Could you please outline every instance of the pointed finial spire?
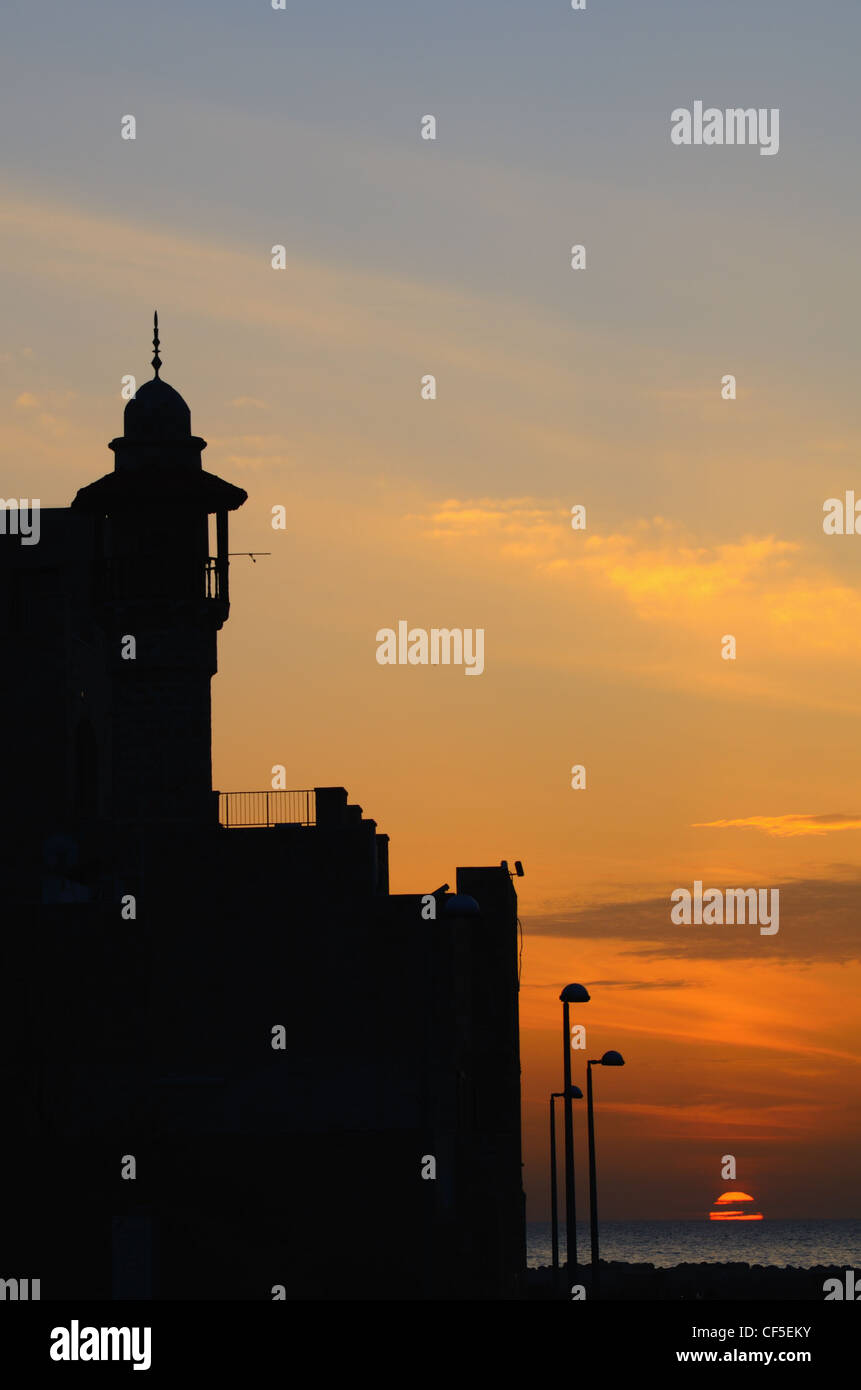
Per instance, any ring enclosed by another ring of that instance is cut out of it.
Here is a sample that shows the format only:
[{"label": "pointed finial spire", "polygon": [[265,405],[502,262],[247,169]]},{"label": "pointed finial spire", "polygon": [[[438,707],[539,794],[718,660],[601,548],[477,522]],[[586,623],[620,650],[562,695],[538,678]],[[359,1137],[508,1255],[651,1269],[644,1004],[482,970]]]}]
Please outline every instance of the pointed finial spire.
[{"label": "pointed finial spire", "polygon": [[157,380],[159,376],[159,370],[162,364],[159,353],[158,315],[157,310],[154,313],[154,336],[153,338],[154,356],[151,363],[154,369],[154,375]]}]

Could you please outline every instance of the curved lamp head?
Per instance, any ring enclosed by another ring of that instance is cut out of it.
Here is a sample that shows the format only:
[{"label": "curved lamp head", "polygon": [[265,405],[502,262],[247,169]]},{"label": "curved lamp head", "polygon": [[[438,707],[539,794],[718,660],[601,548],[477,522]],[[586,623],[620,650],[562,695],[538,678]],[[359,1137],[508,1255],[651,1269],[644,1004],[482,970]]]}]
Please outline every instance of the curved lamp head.
[{"label": "curved lamp head", "polygon": [[565,986],[559,997],[561,1001],[568,1003],[580,1003],[587,1002],[591,999],[588,990],[581,984],[577,983],[573,983]]},{"label": "curved lamp head", "polygon": [[580,1087],[572,1084],[569,1089],[569,1094],[572,1099],[583,1099],[583,1093]]},{"label": "curved lamp head", "polygon": [[621,1066],[625,1065],[624,1059],[618,1051],[612,1050],[605,1052],[600,1060],[600,1064],[608,1066]]}]

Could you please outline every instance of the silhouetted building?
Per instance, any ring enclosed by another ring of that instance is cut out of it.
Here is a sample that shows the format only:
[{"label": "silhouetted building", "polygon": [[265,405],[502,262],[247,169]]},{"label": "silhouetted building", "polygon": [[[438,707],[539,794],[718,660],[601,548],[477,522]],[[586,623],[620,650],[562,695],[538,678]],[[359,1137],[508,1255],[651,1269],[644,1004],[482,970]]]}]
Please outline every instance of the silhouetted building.
[{"label": "silhouetted building", "polygon": [[160,378],[157,340],[154,376],[126,406],[124,435],[112,441],[114,471],[79,491],[70,508],[42,510],[38,545],[0,535],[0,633],[5,669],[1,700],[6,773],[2,803],[2,1079],[6,1132],[2,1148],[3,1258],[10,1271],[41,1280],[42,1297],[268,1298],[282,1284],[288,1298],[504,1298],[517,1296],[525,1255],[521,1169],[516,896],[506,866],[458,869],[455,893],[437,892],[432,919],[421,894],[392,896],[388,886],[388,840],[340,788],[220,795],[211,786],[210,682],[217,664],[217,633],[229,615],[228,514],[246,501],[245,492],[202,469],[202,449],[183,398]]}]

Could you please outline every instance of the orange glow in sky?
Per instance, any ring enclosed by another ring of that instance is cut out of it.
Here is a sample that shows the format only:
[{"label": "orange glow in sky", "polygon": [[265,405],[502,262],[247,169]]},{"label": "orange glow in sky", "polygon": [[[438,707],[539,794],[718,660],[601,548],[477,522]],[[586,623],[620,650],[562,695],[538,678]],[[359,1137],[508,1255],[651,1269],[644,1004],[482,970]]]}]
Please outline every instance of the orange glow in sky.
[{"label": "orange glow in sky", "polygon": [[[183,69],[161,152],[149,140],[127,201],[128,146],[93,162],[86,138],[70,137],[55,165],[34,149],[27,173],[4,174],[0,223],[7,288],[0,379],[4,490],[58,508],[114,465],[106,443],[122,429],[124,373],[148,378],[153,307],[159,307],[165,377],[187,399],[208,469],[249,492],[231,523],[231,616],[221,632],[213,691],[213,786],[222,791],[267,789],[279,764],[290,788],[341,785],[390,838],[391,892],[423,894],[454,878],[457,866],[524,862],[516,886],[523,937],[519,1003],[524,1177],[528,1220],[549,1220],[548,1096],[562,1087],[561,988],[579,980],[592,996],[570,1019],[586,1029],[586,1050],[572,1051],[573,1081],[585,1089],[585,1059],[618,1048],[626,1066],[593,1068],[601,1219],[701,1219],[729,1152],[773,1220],[857,1215],[861,962],[861,744],[857,693],[861,668],[861,539],[823,532],[823,501],[858,486],[857,317],[842,268],[855,263],[849,220],[837,215],[824,231],[830,251],[804,280],[827,351],[813,353],[798,335],[798,228],[721,183],[719,214],[674,175],[596,183],[594,241],[605,245],[604,271],[535,273],[541,247],[559,236],[571,194],[568,162],[536,169],[478,138],[429,176],[409,148],[321,117],[279,121],[191,91]],[[484,673],[467,679],[462,668],[378,665],[375,633],[398,622],[486,631]],[[780,928],[672,923],[670,893],[698,881],[707,888],[780,891]],[[315,220],[317,170],[354,170],[371,213],[352,219],[349,256]],[[290,268],[275,274],[265,252],[273,168],[291,149]],[[44,79],[28,130],[65,129],[69,54],[63,49],[60,84]],[[716,216],[746,228],[729,277],[713,244]],[[643,224],[655,261],[642,276],[619,229]],[[722,400],[719,382],[727,351],[745,358],[737,401]],[[582,1110],[574,1119],[578,1197],[586,1194],[586,1127]],[[243,165],[243,210],[221,175],[225,149]],[[181,149],[194,149],[202,197],[190,199]],[[423,373],[441,373],[439,401],[419,398]],[[104,129],[98,89],[87,117],[80,132]],[[761,1219],[721,1203],[712,1219]],[[738,659],[722,658],[722,634],[738,638]],[[586,529],[571,528],[572,504],[587,506]]]}]

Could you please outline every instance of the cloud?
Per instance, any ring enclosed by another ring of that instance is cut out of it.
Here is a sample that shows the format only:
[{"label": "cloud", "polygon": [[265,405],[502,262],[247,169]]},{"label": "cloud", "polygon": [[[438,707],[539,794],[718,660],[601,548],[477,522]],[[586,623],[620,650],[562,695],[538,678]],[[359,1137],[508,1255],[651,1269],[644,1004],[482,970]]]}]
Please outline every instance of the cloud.
[{"label": "cloud", "polygon": [[[588,506],[586,531],[572,531],[568,499],[516,494],[494,499],[486,496],[448,497],[404,518],[403,534],[415,548],[428,541],[445,555],[447,569],[465,576],[480,569],[485,583],[510,592],[514,581],[523,599],[542,606],[546,622],[588,631],[592,671],[620,671],[648,685],[695,692],[701,697],[762,702],[854,714],[845,673],[856,668],[857,655],[845,635],[861,627],[861,590],[828,568],[839,559],[836,551],[824,554],[812,541],[795,542],[766,533],[719,544],[665,516],[612,518],[612,530],[602,534],[602,511]],[[520,658],[534,664],[566,665],[566,654],[581,659],[580,645],[533,640],[527,650],[520,633]],[[738,660],[721,660],[721,638],[729,632],[738,638]]]},{"label": "cloud", "polygon": [[[654,1104],[635,1102],[619,1102],[602,1097],[602,1110],[634,1116],[656,1128],[659,1121],[671,1121],[688,1128],[678,1136],[701,1141],[713,1136],[724,1142],[727,1135],[735,1133],[749,1140],[754,1134],[771,1139],[776,1131],[812,1133],[830,1112],[826,1105],[805,1101],[788,1104],[740,1105],[732,1100],[707,1106],[697,1102],[690,1104]],[[663,1131],[663,1138],[671,1137]]]},{"label": "cloud", "polygon": [[28,392],[22,392],[16,399],[15,404],[20,407],[25,408],[31,408],[37,406],[39,403],[38,397],[32,393]]},{"label": "cloud", "polygon": [[42,412],[39,416],[39,421],[44,430],[52,437],[58,439],[64,438],[68,435],[70,428],[68,422],[59,418],[50,412]]},{"label": "cloud", "polygon": [[787,814],[776,816],[755,816],[693,823],[695,828],[748,828],[760,830],[771,836],[785,837],[823,835],[830,832],[861,829],[861,815],[847,815],[839,813],[817,815],[799,814]]},{"label": "cloud", "polygon": [[[669,884],[665,896],[635,901],[606,903],[569,912],[532,917],[529,935],[624,941],[629,947],[622,954],[651,959],[731,959],[772,960],[776,963],[809,964],[815,962],[845,963],[861,960],[861,933],[857,932],[861,909],[861,872],[854,870],[844,879],[806,879],[767,885],[780,890],[780,930],[775,936],[761,936],[757,925],[677,926],[670,921],[670,894],[678,883]],[[704,888],[727,885],[711,883],[704,879]]]},{"label": "cloud", "polygon": [[[572,533],[569,506],[559,500],[528,497],[445,499],[423,516],[404,518],[418,523],[435,540],[450,541],[486,539],[498,554],[518,557],[544,575],[567,576],[580,587],[584,578],[622,595],[641,618],[704,623],[711,610],[731,597],[747,598],[769,592],[775,607],[778,629],[794,619],[793,590],[801,584],[800,544],[768,536],[748,536],[730,544],[701,544],[678,525],[660,516],[635,519],[605,535],[593,530],[587,509],[587,530]],[[844,598],[857,606],[861,617],[861,600],[847,588]],[[804,611],[807,612],[809,580],[803,579]],[[834,584],[827,581],[833,598]]]},{"label": "cloud", "polygon": [[505,498],[449,498],[432,506],[424,516],[412,515],[404,519],[416,522],[435,540],[487,539],[498,553],[534,562],[540,573],[569,576],[579,586],[585,575],[604,587],[620,592],[643,618],[678,617],[680,601],[701,622],[705,603],[748,592],[789,573],[788,561],[802,550],[798,544],[768,536],[749,536],[725,545],[699,544],[679,526],[661,516],[633,519],[624,528],[605,534],[593,531],[587,510],[587,530],[571,533],[571,506],[559,500],[526,496]]},{"label": "cloud", "polygon": [[652,534],[644,545],[637,535],[618,534],[589,536],[581,563],[623,594],[644,618],[665,615],[682,600],[690,607],[724,599],[729,595],[761,586],[765,574],[778,568],[774,562],[784,560],[799,550],[798,544],[777,540],[771,536],[746,538],[736,544],[691,546],[674,537],[669,524],[652,524]]},{"label": "cloud", "polygon": [[[384,350],[399,363],[436,361],[475,374],[477,380],[507,381],[519,393],[529,385],[545,399],[572,389],[567,361],[571,346],[571,328],[550,314],[533,310],[514,343],[504,331],[511,321],[511,299],[504,291],[494,297],[415,278],[292,254],[289,273],[274,273],[262,251],[211,234],[202,245],[200,237],[178,234],[172,227],[147,224],[48,198],[37,198],[7,185],[0,188],[0,230],[18,273],[49,284],[53,281],[84,286],[104,303],[121,296],[125,304],[136,301],[150,314],[154,286],[176,316],[198,314],[211,333],[213,324],[246,325],[258,341],[261,333],[273,334],[291,352],[301,342],[305,360],[311,351],[325,354],[331,370],[333,352],[343,350],[346,362]],[[463,323],[480,325],[473,333]]]},{"label": "cloud", "polygon": [[288,466],[291,462],[287,439],[279,433],[268,434],[210,435],[209,443],[217,452],[225,467],[241,471],[252,470],[276,469]]},{"label": "cloud", "polygon": [[605,987],[610,987],[634,990],[662,990],[677,989],[689,987],[689,982],[684,980],[661,979],[652,981],[629,980],[591,980],[587,982],[590,988]]}]

